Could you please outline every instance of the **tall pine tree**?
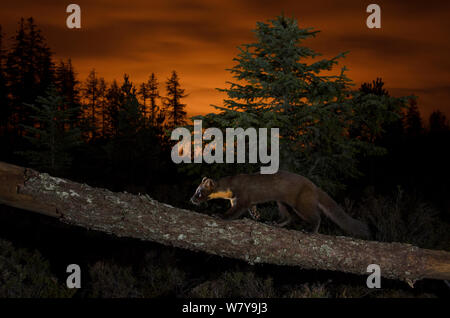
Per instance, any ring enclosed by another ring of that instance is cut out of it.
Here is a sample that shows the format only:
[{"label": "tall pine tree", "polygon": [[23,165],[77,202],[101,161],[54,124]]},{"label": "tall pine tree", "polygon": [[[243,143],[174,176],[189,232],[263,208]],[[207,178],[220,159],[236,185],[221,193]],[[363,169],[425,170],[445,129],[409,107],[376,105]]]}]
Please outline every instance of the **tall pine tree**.
[{"label": "tall pine tree", "polygon": [[165,112],[167,116],[168,122],[168,127],[171,129],[180,126],[187,125],[186,111],[185,110],[186,104],[181,103],[181,99],[186,97],[185,90],[181,88],[178,76],[176,71],[172,71],[171,77],[166,81],[166,93],[167,95],[164,102]]},{"label": "tall pine tree", "polygon": [[108,121],[107,114],[107,97],[108,87],[106,82],[103,77],[99,79],[98,92],[99,99],[98,102],[100,111],[101,119],[101,129],[102,137],[106,138],[107,132],[107,119]]},{"label": "tall pine tree", "polygon": [[56,67],[55,72],[55,84],[59,92],[64,99],[64,109],[72,109],[72,118],[69,119],[73,129],[75,125],[79,125],[82,115],[81,103],[80,98],[80,82],[76,78],[76,74],[73,68],[72,63],[70,58],[66,62],[62,60]]},{"label": "tall pine tree", "polygon": [[117,136],[119,128],[118,129],[119,123],[119,113],[121,102],[121,90],[116,80],[114,80],[109,87],[106,92],[106,105],[104,109],[105,123],[105,132],[107,136]]},{"label": "tall pine tree", "polygon": [[8,96],[7,83],[6,81],[4,69],[5,51],[3,47],[3,34],[2,27],[0,24],[0,135],[3,135],[7,133],[7,126],[10,115],[10,106]]},{"label": "tall pine tree", "polygon": [[123,83],[121,87],[121,102],[119,111],[118,115],[119,133],[122,136],[133,137],[145,124],[145,119],[143,110],[143,106],[139,102],[136,95],[136,89],[133,84],[130,80],[128,75],[124,73],[124,79]]},{"label": "tall pine tree", "polygon": [[360,91],[361,91],[366,94],[372,94],[380,96],[389,96],[389,95],[388,91],[384,88],[384,83],[381,78],[377,78],[376,80],[372,81],[372,83],[363,83],[361,86]]},{"label": "tall pine tree", "polygon": [[[153,72],[146,83],[142,83],[140,87],[139,94],[143,100],[144,110],[145,108],[144,114],[151,126],[157,126],[160,118],[160,109],[156,101],[157,99],[161,98],[158,87],[160,86],[157,80],[156,76]],[[148,98],[149,103],[148,108],[146,102]]]},{"label": "tall pine tree", "polygon": [[406,107],[405,98],[399,99],[390,97],[389,93],[384,87],[384,83],[380,77],[370,83],[363,83],[358,91],[353,95],[353,103],[354,121],[350,132],[352,136],[385,147],[390,147],[392,143],[401,138],[403,131],[403,112]]},{"label": "tall pine tree", "polygon": [[444,132],[448,132],[450,129],[449,123],[444,113],[438,110],[436,110],[430,115],[429,120],[429,131],[432,135],[436,135]]},{"label": "tall pine tree", "polygon": [[24,123],[31,126],[34,122],[30,116],[30,109],[24,106],[24,103],[33,103],[38,95],[42,93],[54,80],[54,68],[51,51],[47,45],[41,31],[37,27],[32,18],[28,18],[26,21],[22,18],[19,23],[19,27],[13,39],[12,47],[7,55],[5,72],[11,98],[11,107],[12,115],[10,123],[20,137],[22,134],[22,129],[19,123]]},{"label": "tall pine tree", "polygon": [[[358,138],[352,136],[349,132],[353,125],[363,121],[358,116],[364,116],[364,112],[355,112],[354,96],[360,94],[351,90],[352,82],[345,74],[346,68],[342,68],[333,74],[333,68],[346,53],[341,53],[330,59],[319,59],[320,54],[309,48],[301,45],[303,41],[315,37],[318,31],[307,28],[299,28],[295,19],[281,16],[266,23],[258,22],[255,32],[257,42],[240,46],[238,55],[234,60],[236,64],[230,71],[235,81],[228,83],[230,87],[218,90],[227,94],[223,107],[216,106],[222,113],[196,117],[204,120],[204,127],[255,127],[280,128],[280,163],[282,168],[298,172],[310,178],[328,191],[333,192],[341,186],[344,178],[358,176],[357,162],[360,154],[373,152],[376,147]],[[373,97],[374,102],[383,104],[383,100]],[[252,167],[242,166],[247,171]],[[234,166],[235,174],[238,167]]]},{"label": "tall pine tree", "polygon": [[102,116],[101,115],[100,103],[102,98],[101,94],[105,93],[100,88],[100,83],[102,82],[102,78],[98,78],[94,68],[89,74],[84,84],[83,91],[83,97],[85,101],[84,108],[84,114],[86,122],[86,126],[85,128],[89,133],[89,137],[94,139],[97,137],[100,130],[99,120]]},{"label": "tall pine tree", "polygon": [[138,96],[140,96],[142,100],[142,103],[143,113],[146,120],[147,121],[148,116],[147,105],[147,101],[149,97],[149,92],[148,88],[147,83],[141,83],[140,87],[139,85]]},{"label": "tall pine tree", "polygon": [[422,120],[419,109],[418,110],[417,102],[416,98],[414,98],[410,100],[409,105],[407,112],[405,116],[405,130],[408,137],[416,137],[422,134],[423,130],[423,125]]},{"label": "tall pine tree", "polygon": [[25,104],[25,106],[30,108],[35,125],[31,126],[25,125],[21,125],[25,130],[26,133],[25,138],[30,141],[34,149],[21,152],[20,153],[29,159],[29,163],[39,168],[54,174],[59,174],[65,171],[70,165],[72,161],[71,150],[81,142],[81,136],[79,128],[71,128],[70,122],[73,117],[72,113],[77,111],[78,107],[72,108],[66,107],[64,99],[60,94],[54,85],[50,85],[46,92],[45,96],[39,96],[36,100],[35,104]]}]

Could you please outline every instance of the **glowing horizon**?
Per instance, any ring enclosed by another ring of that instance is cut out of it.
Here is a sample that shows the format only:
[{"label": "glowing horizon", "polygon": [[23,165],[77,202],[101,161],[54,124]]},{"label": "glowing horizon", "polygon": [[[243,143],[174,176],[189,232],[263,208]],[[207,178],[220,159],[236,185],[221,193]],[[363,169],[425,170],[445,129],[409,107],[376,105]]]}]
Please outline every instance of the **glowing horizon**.
[{"label": "glowing horizon", "polygon": [[68,29],[65,25],[67,3],[49,0],[37,2],[19,0],[2,5],[1,23],[7,39],[14,35],[20,17],[33,17],[53,52],[55,61],[71,58],[78,80],[84,82],[92,68],[110,84],[114,78],[120,83],[125,72],[136,87],[142,82],[146,81],[152,72],[156,74],[163,96],[165,83],[173,69],[179,74],[181,85],[189,96],[184,99],[189,117],[216,111],[211,104],[220,106],[225,95],[214,88],[227,88],[226,82],[232,80],[230,73],[224,70],[234,65],[233,59],[238,52],[237,46],[255,41],[252,31],[258,22],[274,18],[282,12],[297,19],[300,27],[312,27],[321,31],[315,39],[305,41],[304,45],[313,48],[327,58],[334,56],[341,52],[350,51],[347,57],[340,62],[337,67],[348,66],[347,74],[358,88],[363,82],[371,82],[378,77],[382,78],[388,91],[394,96],[417,94],[419,107],[425,122],[432,111],[438,109],[450,117],[450,85],[449,68],[450,44],[446,40],[450,31],[447,15],[450,4],[431,5],[415,0],[403,4],[378,1],[382,9],[382,28],[378,30],[367,28],[365,24],[365,4],[351,0],[343,4],[325,0],[319,0],[313,3],[301,4],[296,1],[204,1],[196,0],[186,3],[177,0],[163,1],[132,0],[125,3],[117,1],[78,1],[82,11],[82,26],[80,30]]}]

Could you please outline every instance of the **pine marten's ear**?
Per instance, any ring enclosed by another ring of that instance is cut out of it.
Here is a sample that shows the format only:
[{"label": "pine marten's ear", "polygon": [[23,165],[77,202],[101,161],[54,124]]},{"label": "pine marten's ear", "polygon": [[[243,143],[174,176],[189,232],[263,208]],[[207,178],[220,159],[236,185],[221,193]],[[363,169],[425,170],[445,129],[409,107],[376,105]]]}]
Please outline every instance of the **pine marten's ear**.
[{"label": "pine marten's ear", "polygon": [[207,178],[206,178],[204,182],[204,187],[209,190],[213,190],[216,186],[216,184],[214,180]]},{"label": "pine marten's ear", "polygon": [[202,181],[201,182],[202,184],[203,182],[204,184],[205,180],[209,179],[207,177],[203,177]]}]

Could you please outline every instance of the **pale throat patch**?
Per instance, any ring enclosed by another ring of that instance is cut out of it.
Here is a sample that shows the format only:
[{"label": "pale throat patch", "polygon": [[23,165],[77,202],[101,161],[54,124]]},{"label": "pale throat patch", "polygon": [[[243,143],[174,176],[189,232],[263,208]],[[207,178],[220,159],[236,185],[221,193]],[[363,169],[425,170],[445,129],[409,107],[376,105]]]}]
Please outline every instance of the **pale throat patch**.
[{"label": "pale throat patch", "polygon": [[208,199],[216,199],[220,198],[225,199],[231,199],[233,198],[233,194],[231,190],[229,189],[228,189],[224,191],[220,191],[213,193],[211,193],[208,197]]}]

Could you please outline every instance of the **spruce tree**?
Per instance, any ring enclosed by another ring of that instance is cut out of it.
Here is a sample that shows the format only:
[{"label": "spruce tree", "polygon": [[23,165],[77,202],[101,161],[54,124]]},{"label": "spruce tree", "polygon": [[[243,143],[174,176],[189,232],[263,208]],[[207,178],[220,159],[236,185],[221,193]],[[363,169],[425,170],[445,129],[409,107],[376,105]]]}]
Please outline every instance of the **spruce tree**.
[{"label": "spruce tree", "polygon": [[[376,147],[349,133],[353,126],[364,121],[360,116],[365,116],[363,112],[354,110],[359,106],[354,97],[363,95],[350,89],[354,83],[345,75],[346,67],[332,73],[339,60],[347,53],[341,53],[330,59],[319,59],[320,54],[309,48],[302,45],[304,41],[315,37],[319,33],[311,28],[299,28],[295,19],[281,16],[266,23],[258,22],[255,32],[257,42],[240,46],[238,55],[234,60],[236,64],[230,71],[235,81],[228,83],[230,87],[218,90],[227,94],[223,107],[215,106],[221,113],[195,117],[204,120],[204,127],[255,127],[280,128],[280,160],[281,168],[300,173],[310,178],[328,191],[333,192],[339,188],[345,178],[359,176],[357,165],[359,155],[376,152]],[[383,103],[383,98],[372,97],[373,102],[378,104]],[[247,171],[252,167],[241,166]],[[234,166],[234,174],[240,168]]]},{"label": "spruce tree", "polygon": [[419,109],[418,110],[417,102],[415,98],[414,98],[410,100],[409,105],[407,112],[405,116],[405,128],[406,134],[410,137],[416,137],[422,134],[423,130],[423,125],[422,120]]},{"label": "spruce tree", "polygon": [[118,129],[119,123],[118,125],[119,117],[119,111],[121,103],[121,90],[116,80],[114,80],[109,87],[106,92],[106,104],[104,109],[105,115],[105,132],[107,136],[116,136],[118,133],[119,127]]},{"label": "spruce tree", "polygon": [[99,123],[99,118],[102,118],[100,104],[103,97],[102,95],[105,91],[101,88],[101,84],[104,80],[98,77],[94,68],[89,74],[84,84],[83,91],[83,97],[85,101],[84,108],[84,114],[86,122],[86,128],[89,132],[89,137],[94,139],[97,137],[100,130]]},{"label": "spruce tree", "polygon": [[131,137],[135,135],[140,129],[144,127],[145,123],[145,119],[143,109],[143,105],[139,103],[136,94],[136,90],[133,84],[129,79],[128,75],[124,73],[124,79],[123,83],[121,87],[121,94],[120,99],[121,101],[118,116],[119,134],[122,136]]},{"label": "spruce tree", "polygon": [[5,52],[3,46],[3,36],[2,27],[0,24],[0,134],[2,135],[7,133],[7,125],[9,120],[10,114],[10,106],[8,96],[7,84],[5,76],[4,67],[4,62]]},{"label": "spruce tree", "polygon": [[11,97],[12,125],[20,137],[22,134],[22,128],[18,123],[29,125],[33,124],[29,108],[24,106],[24,103],[33,103],[38,95],[45,91],[46,87],[54,81],[54,66],[52,60],[52,54],[46,43],[41,31],[37,27],[32,18],[27,19],[26,21],[22,18],[19,23],[19,27],[16,34],[13,38],[11,50],[7,53],[6,62],[5,73],[8,84]]},{"label": "spruce tree", "polygon": [[448,132],[450,129],[448,121],[445,115],[445,114],[438,110],[436,110],[430,115],[429,120],[429,131],[432,135],[436,135],[444,132]]},{"label": "spruce tree", "polygon": [[105,138],[107,130],[107,95],[108,89],[107,84],[103,77],[102,76],[99,80],[98,87],[98,104],[99,112],[101,123],[101,134],[103,138]]},{"label": "spruce tree", "polygon": [[153,72],[145,84],[150,102],[149,107],[149,121],[152,126],[157,126],[160,121],[160,108],[157,104],[156,100],[162,97],[160,96],[159,91],[159,84],[157,80],[156,76]]},{"label": "spruce tree", "polygon": [[[156,127],[159,123],[160,113],[160,108],[155,101],[160,98],[161,98],[158,87],[160,86],[157,80],[156,76],[153,72],[146,83],[141,83],[138,94],[141,98],[143,102],[143,108],[144,116],[146,119],[146,123],[148,122],[150,126]],[[147,100],[149,100],[149,104],[147,107]]]},{"label": "spruce tree", "polygon": [[31,142],[33,150],[24,151],[19,153],[29,159],[29,163],[40,169],[56,174],[62,173],[65,169],[69,167],[72,161],[71,152],[80,142],[81,135],[79,128],[71,128],[70,122],[74,112],[78,111],[78,107],[70,108],[65,107],[65,102],[63,97],[58,91],[54,85],[50,85],[46,91],[45,96],[39,96],[36,100],[35,104],[26,104],[30,109],[36,124],[32,126],[22,125],[26,133],[25,138]]},{"label": "spruce tree", "polygon": [[140,87],[139,85],[138,96],[140,96],[142,100],[142,103],[143,113],[145,120],[146,118],[146,122],[148,118],[147,107],[147,101],[149,97],[149,93],[147,83],[141,83]]},{"label": "spruce tree", "polygon": [[82,111],[80,97],[80,82],[76,78],[76,74],[73,68],[72,63],[70,58],[66,62],[62,60],[56,67],[55,72],[55,85],[57,88],[59,93],[63,96],[64,100],[64,109],[73,109],[72,116],[70,120],[73,129],[74,125],[78,125],[80,120],[82,116]]},{"label": "spruce tree", "polygon": [[363,83],[361,86],[360,91],[366,94],[372,94],[380,96],[389,96],[389,95],[388,91],[384,88],[384,83],[381,78],[377,78],[376,80],[372,81],[372,83]]},{"label": "spruce tree", "polygon": [[124,100],[119,112],[119,132],[121,136],[125,136],[130,137],[134,136],[140,129],[144,128],[145,123],[145,119],[142,110],[142,106],[139,102],[135,94],[135,92],[131,92]]},{"label": "spruce tree", "polygon": [[185,110],[186,104],[181,103],[181,99],[186,97],[185,90],[181,88],[178,76],[176,71],[172,71],[171,77],[167,80],[166,85],[166,90],[167,96],[166,96],[164,105],[165,107],[165,112],[167,116],[168,122],[168,127],[171,129],[180,126],[186,125],[187,122],[186,117],[187,114]]},{"label": "spruce tree", "polygon": [[126,100],[128,97],[132,95],[136,95],[136,90],[132,82],[130,81],[129,76],[128,74],[124,74],[123,78],[123,82],[120,89],[121,89],[121,96],[122,102]]},{"label": "spruce tree", "polygon": [[[394,143],[401,138],[403,131],[403,122],[404,110],[406,107],[406,98],[392,98],[389,93],[384,87],[384,83],[380,77],[370,83],[363,83],[358,92],[354,92],[353,101],[353,123],[351,127],[350,134],[354,137],[379,145],[390,147]],[[378,153],[384,153],[383,149],[378,148]]]}]

